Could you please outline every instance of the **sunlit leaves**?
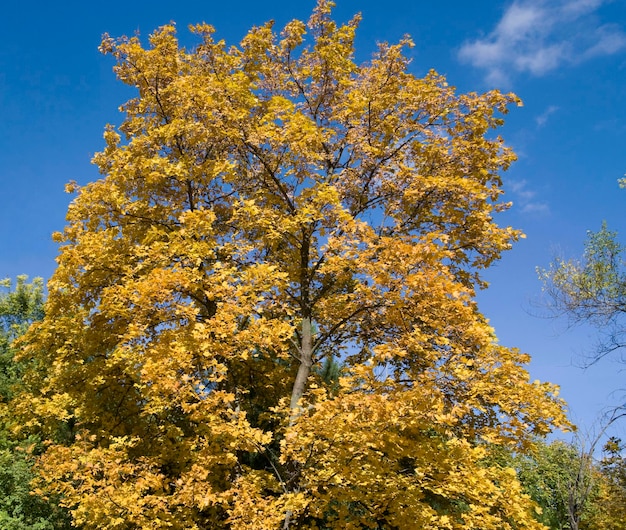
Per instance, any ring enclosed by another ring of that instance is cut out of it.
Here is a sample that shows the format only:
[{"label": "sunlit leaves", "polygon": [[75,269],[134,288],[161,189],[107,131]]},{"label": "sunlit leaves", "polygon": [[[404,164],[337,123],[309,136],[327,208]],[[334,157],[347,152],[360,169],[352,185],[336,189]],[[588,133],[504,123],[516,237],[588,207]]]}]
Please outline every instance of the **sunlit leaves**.
[{"label": "sunlit leaves", "polygon": [[521,234],[495,224],[493,216],[502,209],[499,174],[515,157],[491,131],[516,96],[497,93],[459,95],[434,71],[421,80],[410,74],[404,51],[411,41],[381,45],[370,63],[355,65],[352,46],[359,18],[340,26],[331,19],[331,2],[321,0],[307,24],[292,22],[278,35],[269,24],[251,30],[238,47],[215,41],[209,25],[192,28],[202,41],[193,51],[180,47],[172,24],[155,31],[145,49],[139,39],[104,39],[102,50],[115,58],[117,76],[139,92],[125,107],[126,121],[105,131],[105,149],[93,158],[104,177],[79,189],[68,214],[44,322],[27,337],[23,358],[44,359],[51,369],[23,400],[25,421],[65,424],[71,433],[65,443],[52,443],[41,460],[44,486],[61,493],[79,521],[96,528],[392,528],[535,528],[531,504],[508,469],[483,464],[485,443],[527,449],[531,433],[543,434],[564,420],[560,404],[551,385],[531,384],[523,367],[528,357],[500,345],[472,300],[483,270]]}]

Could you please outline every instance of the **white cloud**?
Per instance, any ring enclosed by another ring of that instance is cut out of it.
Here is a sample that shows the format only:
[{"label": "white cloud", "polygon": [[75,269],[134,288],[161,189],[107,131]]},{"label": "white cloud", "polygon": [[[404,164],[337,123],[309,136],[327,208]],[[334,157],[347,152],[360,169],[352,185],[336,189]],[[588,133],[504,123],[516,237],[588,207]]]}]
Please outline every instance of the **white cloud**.
[{"label": "white cloud", "polygon": [[511,191],[522,198],[526,200],[530,200],[535,196],[535,192],[527,189],[528,182],[524,178],[524,180],[515,181],[510,183],[510,187]]},{"label": "white cloud", "polygon": [[566,3],[562,7],[564,14],[568,15],[579,16],[587,13],[592,12],[600,7],[604,3],[606,3],[606,0],[572,0]]},{"label": "white cloud", "polygon": [[514,42],[522,41],[534,33],[542,26],[543,22],[540,11],[530,5],[522,5],[514,3],[504,14],[497,26],[496,31],[499,34]]},{"label": "white cloud", "polygon": [[517,55],[514,64],[519,72],[528,71],[537,76],[541,75],[556,68],[563,60],[567,52],[565,44],[560,44],[546,45],[545,47],[532,50],[528,50],[528,53]]},{"label": "white cloud", "polygon": [[550,105],[544,112],[535,118],[536,123],[538,127],[543,127],[547,122],[549,117],[554,113],[559,110],[559,107],[554,105]]},{"label": "white cloud", "polygon": [[509,84],[513,75],[527,73],[540,76],[567,64],[576,64],[598,56],[614,54],[626,49],[626,34],[622,28],[614,24],[601,24],[596,12],[601,5],[611,0],[516,0],[506,10],[494,29],[484,38],[464,43],[458,53],[459,59],[485,71],[488,82],[503,85]]},{"label": "white cloud", "polygon": [[514,198],[513,202],[514,206],[519,207],[522,213],[531,214],[545,214],[549,213],[549,207],[547,203],[536,199],[536,192],[528,188],[528,182],[524,180],[515,181],[509,182],[507,186]]},{"label": "white cloud", "polygon": [[523,205],[521,211],[526,214],[545,214],[549,213],[549,207],[547,203],[543,202],[531,202]]},{"label": "white cloud", "polygon": [[583,59],[591,58],[596,56],[613,54],[618,52],[626,47],[626,34],[614,25],[607,25],[596,28],[594,33],[595,37],[595,43],[584,51]]}]

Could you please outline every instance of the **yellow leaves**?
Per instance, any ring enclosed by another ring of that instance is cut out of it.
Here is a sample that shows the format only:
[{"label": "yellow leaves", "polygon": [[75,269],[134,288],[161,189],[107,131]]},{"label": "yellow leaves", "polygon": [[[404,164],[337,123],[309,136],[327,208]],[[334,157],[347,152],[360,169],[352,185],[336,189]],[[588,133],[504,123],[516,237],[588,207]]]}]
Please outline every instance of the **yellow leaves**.
[{"label": "yellow leaves", "polygon": [[300,45],[302,44],[306,30],[306,26],[302,21],[294,20],[287,24],[281,33],[281,37],[280,46],[283,53],[289,53]]},{"label": "yellow leaves", "polygon": [[272,530],[281,528],[285,513],[289,512],[294,519],[307,508],[309,501],[305,493],[288,493],[274,497],[261,495],[261,491],[269,491],[280,492],[280,485],[268,473],[251,472],[238,481],[236,492],[234,492],[232,506],[228,511],[229,516],[227,521],[233,528],[255,530]]},{"label": "yellow leaves", "polygon": [[185,211],[179,216],[179,220],[181,227],[177,235],[185,240],[187,245],[191,245],[202,240],[202,238],[211,235],[214,231],[214,223],[216,220],[216,216],[215,212],[209,209],[201,209],[197,210],[189,210]]},{"label": "yellow leaves", "polygon": [[80,186],[74,180],[70,180],[65,186],[65,192],[68,193],[76,193],[80,188]]},{"label": "yellow leaves", "polygon": [[[347,525],[367,524],[366,519],[361,519],[347,507],[354,498],[366,509],[368,522],[379,517],[399,527],[440,528],[506,528],[508,518],[524,528],[540,528],[529,515],[533,504],[522,494],[513,469],[486,468],[481,463],[485,456],[485,449],[451,435],[452,423],[444,428],[435,412],[442,406],[435,394],[429,394],[425,387],[415,391],[391,393],[388,397],[372,394],[346,396],[318,403],[314,410],[304,414],[293,429],[287,432],[283,441],[283,458],[287,461],[298,461],[302,464],[303,484],[319,485],[310,491],[307,510],[314,515],[322,514],[329,499],[333,500],[334,513],[325,522],[333,527],[343,528]],[[434,495],[442,503],[436,509],[429,501]],[[466,506],[459,513],[452,510],[455,502]]]},{"label": "yellow leaves", "polygon": [[503,208],[499,174],[514,158],[500,140],[485,136],[516,97],[497,93],[459,95],[435,72],[416,80],[402,51],[411,41],[381,45],[370,64],[356,66],[352,46],[359,17],[339,26],[330,17],[332,2],[320,0],[307,26],[294,20],[276,37],[271,24],[252,29],[237,48],[213,41],[213,27],[201,25],[191,28],[202,40],[195,50],[180,49],[172,24],[155,31],[145,49],[139,39],[103,39],[102,50],[115,58],[118,78],[138,91],[124,107],[126,118],[118,128],[106,126],[104,150],[93,158],[104,177],[80,189],[68,213],[68,226],[55,239],[63,243],[44,321],[26,336],[24,355],[43,368],[30,374],[20,413],[33,428],[48,421],[47,433],[84,430],[79,437],[55,437],[41,460],[43,481],[72,507],[77,523],[96,528],[363,528],[373,525],[404,528],[537,528],[528,517],[532,508],[509,471],[485,463],[484,444],[527,447],[531,436],[563,423],[562,405],[551,385],[530,383],[524,367],[528,357],[499,345],[472,297],[481,282],[477,270],[495,261],[520,233],[495,223],[494,214]]},{"label": "yellow leaves", "polygon": [[241,41],[240,45],[244,55],[252,59],[261,54],[271,53],[274,43],[274,34],[272,30],[273,22],[267,22],[262,26],[252,28],[248,33]]}]

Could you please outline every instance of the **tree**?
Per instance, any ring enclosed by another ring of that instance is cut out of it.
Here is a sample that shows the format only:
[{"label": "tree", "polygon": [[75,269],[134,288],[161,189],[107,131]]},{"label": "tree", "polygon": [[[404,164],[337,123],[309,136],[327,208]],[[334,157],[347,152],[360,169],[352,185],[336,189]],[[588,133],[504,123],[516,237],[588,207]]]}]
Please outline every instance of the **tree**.
[{"label": "tree", "polygon": [[600,471],[601,475],[600,490],[597,501],[598,509],[594,511],[592,515],[590,528],[596,528],[604,530],[621,530],[626,519],[626,458],[623,453],[626,448],[620,438],[612,437],[605,443],[603,450],[604,455],[600,463]]},{"label": "tree", "polygon": [[610,438],[604,448],[605,456],[598,462],[594,456],[595,448],[601,440],[606,428],[587,445],[581,441],[570,443],[560,440],[549,442],[539,440],[532,452],[525,454],[498,453],[499,459],[516,469],[524,492],[528,494],[541,509],[536,515],[537,519],[551,530],[620,530],[623,526],[626,507],[626,490],[624,486],[624,457],[619,453],[622,449],[620,439]]},{"label": "tree", "polygon": [[78,193],[69,209],[56,271],[50,282],[45,318],[23,340],[21,357],[47,366],[45,374],[31,372],[15,406],[27,429],[49,432],[63,426],[68,434],[64,443],[51,441],[40,461],[40,489],[61,494],[77,523],[89,528],[261,529],[280,528],[540,528],[512,469],[484,463],[488,443],[526,450],[533,438],[566,421],[554,386],[528,380],[526,354],[500,346],[474,300],[475,289],[484,285],[479,274],[521,235],[495,223],[492,216],[503,209],[499,174],[515,157],[490,131],[502,123],[501,114],[518,98],[497,92],[458,94],[435,71],[420,80],[409,73],[404,49],[412,45],[408,37],[395,45],[381,44],[370,63],[357,67],[352,57],[358,17],[340,26],[331,19],[332,2],[320,0],[308,23],[291,21],[278,36],[270,24],[252,29],[236,47],[214,40],[210,25],[192,27],[201,40],[193,51],[179,47],[173,24],[156,30],[145,49],[138,38],[103,39],[102,51],[115,57],[117,77],[139,93],[123,107],[127,116],[120,128],[106,127],[106,148],[94,158],[104,177],[84,187],[68,186]]},{"label": "tree", "polygon": [[0,527],[4,530],[49,530],[70,528],[70,520],[67,513],[59,508],[55,502],[30,494],[30,483],[36,475],[33,469],[33,456],[40,448],[39,439],[33,436],[25,438],[15,436],[12,429],[12,411],[7,405],[20,381],[25,368],[24,364],[15,362],[13,342],[24,333],[31,324],[43,317],[43,281],[39,277],[27,284],[27,276],[18,276],[13,289],[11,281],[7,279],[0,282],[3,289],[0,293]]},{"label": "tree", "polygon": [[14,340],[23,334],[34,321],[39,320],[43,317],[43,282],[41,278],[36,278],[29,284],[26,276],[18,276],[15,287],[11,289],[11,279],[0,280],[0,306],[0,397],[4,403],[11,398],[13,385],[20,379],[22,366],[14,362],[13,357],[15,352],[12,347]]},{"label": "tree", "polygon": [[547,295],[550,310],[557,316],[565,316],[574,324],[588,323],[600,329],[603,335],[602,341],[589,360],[593,363],[626,345],[626,330],[621,319],[626,311],[626,273],[622,256],[624,248],[617,240],[617,233],[609,230],[605,221],[598,232],[588,232],[583,256],[581,260],[556,259],[548,269],[537,269],[544,284],[544,291]]},{"label": "tree", "polygon": [[512,456],[510,464],[517,469],[519,479],[525,492],[537,503],[541,510],[536,516],[539,521],[552,530],[562,530],[569,527],[569,493],[580,465],[579,453],[576,447],[563,441],[557,440],[551,443],[543,441],[538,442],[536,447],[531,453]]}]

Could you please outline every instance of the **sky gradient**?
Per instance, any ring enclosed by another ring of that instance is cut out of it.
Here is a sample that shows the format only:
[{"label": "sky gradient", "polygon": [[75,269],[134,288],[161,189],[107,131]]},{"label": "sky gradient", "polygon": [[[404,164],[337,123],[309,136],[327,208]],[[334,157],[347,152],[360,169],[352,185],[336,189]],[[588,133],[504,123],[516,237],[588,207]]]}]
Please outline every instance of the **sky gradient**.
[{"label": "sky gradient", "polygon": [[[598,230],[603,219],[626,240],[625,193],[616,182],[626,171],[626,2],[595,0],[521,0],[514,2],[426,2],[410,0],[365,1],[339,0],[334,17],[342,23],[359,11],[364,16],[356,39],[357,61],[367,61],[379,41],[395,42],[408,33],[417,45],[411,51],[413,74],[422,75],[434,68],[461,92],[500,89],[514,92],[524,100],[524,107],[512,109],[501,133],[520,158],[504,176],[505,198],[514,204],[498,221],[522,229],[527,235],[486,274],[491,287],[478,295],[481,309],[492,322],[501,343],[532,354],[531,377],[560,384],[574,420],[586,431],[605,408],[619,402],[619,395],[610,391],[625,387],[623,365],[609,359],[584,371],[576,366],[593,349],[595,330],[569,330],[565,322],[546,318],[535,267],[546,267],[555,255],[580,255],[587,230]],[[50,233],[62,229],[70,196],[64,193],[64,183],[74,179],[81,185],[100,177],[89,159],[103,147],[102,133],[106,123],[118,124],[123,120],[117,108],[134,93],[115,79],[112,59],[97,52],[102,33],[114,36],[139,34],[144,38],[160,25],[175,21],[182,41],[194,45],[186,26],[203,21],[216,27],[218,37],[236,45],[250,27],[274,19],[278,29],[293,18],[307,19],[315,1],[216,2],[110,1],[102,5],[83,2],[49,2],[11,3],[3,8],[4,34],[0,48],[0,184],[0,278],[21,275],[51,277],[57,250]],[[626,436],[624,425],[617,427],[617,435]]]}]

